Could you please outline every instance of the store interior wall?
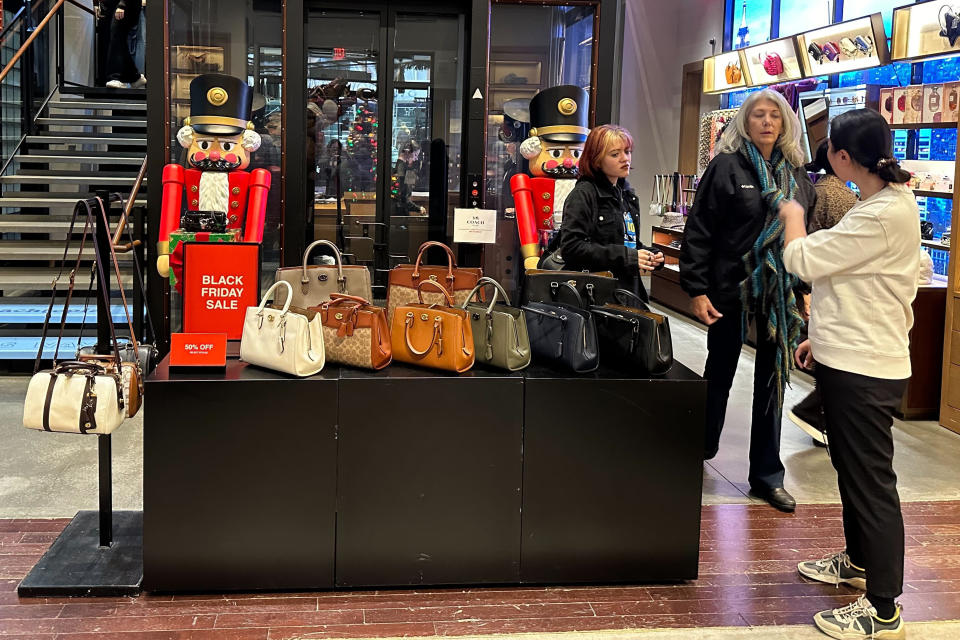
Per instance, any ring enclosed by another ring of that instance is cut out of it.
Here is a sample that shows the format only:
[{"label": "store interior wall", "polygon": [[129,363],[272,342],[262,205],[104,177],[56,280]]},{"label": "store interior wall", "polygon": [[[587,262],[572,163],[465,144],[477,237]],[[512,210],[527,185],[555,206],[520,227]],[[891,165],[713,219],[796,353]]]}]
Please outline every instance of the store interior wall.
[{"label": "store interior wall", "polygon": [[[722,48],[724,0],[626,0],[624,27],[623,66],[619,123],[632,133],[635,143],[630,181],[641,202],[640,232],[643,242],[650,242],[651,227],[659,220],[647,214],[647,205],[651,194],[654,174],[675,172],[678,166],[682,73],[684,65],[712,55],[710,40],[715,38],[717,53]],[[703,113],[719,108],[719,97],[702,95],[700,109]]]}]

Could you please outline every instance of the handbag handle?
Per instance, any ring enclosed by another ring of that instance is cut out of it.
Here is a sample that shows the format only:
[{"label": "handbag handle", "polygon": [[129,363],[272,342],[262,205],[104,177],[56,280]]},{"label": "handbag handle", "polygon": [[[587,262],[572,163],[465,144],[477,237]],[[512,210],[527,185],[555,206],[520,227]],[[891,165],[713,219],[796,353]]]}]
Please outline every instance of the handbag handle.
[{"label": "handbag handle", "polygon": [[406,346],[411,353],[418,357],[423,357],[431,350],[434,344],[438,344],[438,355],[442,355],[442,325],[439,315],[434,319],[433,332],[431,339],[426,349],[421,351],[416,349],[413,345],[411,341],[409,332],[415,321],[413,312],[407,312],[404,323],[405,327],[404,334]]},{"label": "handbag handle", "polygon": [[338,287],[341,293],[345,292],[346,288],[346,280],[343,273],[342,260],[342,255],[338,247],[330,241],[321,239],[313,242],[306,249],[303,256],[301,284],[308,284],[309,280],[307,273],[307,269],[309,256],[312,250],[319,246],[325,246],[332,249],[338,273]]},{"label": "handbag handle", "polygon": [[552,297],[555,301],[559,297],[558,295],[562,287],[568,289],[572,292],[576,299],[578,307],[583,308],[584,306],[582,298],[580,294],[575,287],[566,281],[560,282],[555,281],[550,283]]},{"label": "handbag handle", "polygon": [[630,301],[636,304],[635,308],[640,309],[645,311],[649,311],[649,306],[638,296],[634,293],[625,289],[619,288],[613,291],[614,299],[626,306],[632,306],[626,301],[622,300],[622,297],[626,297]]},{"label": "handbag handle", "polygon": [[273,293],[282,286],[285,286],[287,295],[281,312],[281,316],[285,315],[288,311],[293,297],[293,290],[291,285],[285,280],[279,280],[272,285],[263,296],[257,310],[257,315],[262,315],[268,299],[270,299]]},{"label": "handbag handle", "polygon": [[453,252],[448,246],[440,242],[434,241],[427,241],[422,244],[419,249],[412,276],[415,279],[420,277],[420,267],[424,255],[429,248],[435,246],[443,248],[447,255],[448,263],[448,272],[447,279],[453,283],[454,279],[453,270],[457,265]]},{"label": "handbag handle", "polygon": [[[65,374],[84,372],[95,374],[105,374],[103,366],[95,362],[89,362],[69,360],[58,363],[54,368],[54,373],[59,374]],[[106,358],[111,358],[111,356],[102,356]]]},{"label": "handbag handle", "polygon": [[429,284],[439,289],[444,296],[448,307],[454,307],[455,301],[447,289],[437,282],[433,280],[426,280],[419,283],[417,287],[418,299],[421,304],[426,304],[422,297],[422,287]]},{"label": "handbag handle", "polygon": [[348,303],[353,303],[364,306],[371,306],[370,302],[362,297],[345,294],[333,293],[330,296],[329,306],[337,306]]},{"label": "handbag handle", "polygon": [[489,315],[492,311],[498,299],[498,295],[502,295],[504,301],[507,306],[511,304],[507,293],[501,285],[494,279],[487,277],[481,277],[478,281],[477,285],[473,288],[460,308],[466,309],[468,303],[473,300],[474,296],[482,289],[486,286],[493,286],[495,291],[486,312]]}]

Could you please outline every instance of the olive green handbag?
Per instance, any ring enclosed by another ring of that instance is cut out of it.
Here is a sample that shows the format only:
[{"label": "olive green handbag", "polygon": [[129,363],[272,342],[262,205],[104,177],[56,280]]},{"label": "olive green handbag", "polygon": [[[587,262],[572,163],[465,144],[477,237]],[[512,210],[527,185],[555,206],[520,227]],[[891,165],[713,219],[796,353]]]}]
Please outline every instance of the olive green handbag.
[{"label": "olive green handbag", "polygon": [[[481,277],[462,305],[463,309],[467,311],[472,327],[476,362],[497,368],[513,371],[521,370],[529,365],[531,358],[531,352],[525,317],[522,309],[512,307],[507,293],[497,281],[487,277]],[[496,289],[489,303],[472,300],[486,286],[491,286]],[[503,303],[498,304],[498,296],[502,296]]]}]

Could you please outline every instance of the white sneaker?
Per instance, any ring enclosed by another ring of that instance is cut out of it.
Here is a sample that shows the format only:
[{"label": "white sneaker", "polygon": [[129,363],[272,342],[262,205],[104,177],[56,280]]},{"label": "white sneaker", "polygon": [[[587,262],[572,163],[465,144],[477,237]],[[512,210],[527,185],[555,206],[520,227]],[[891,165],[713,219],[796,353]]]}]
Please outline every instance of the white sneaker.
[{"label": "white sneaker", "polygon": [[130,84],[117,80],[111,80],[106,82],[106,87],[116,89],[126,88],[130,88]]},{"label": "white sneaker", "polygon": [[140,77],[129,85],[131,89],[132,88],[136,89],[145,87],[147,82],[145,76],[141,73]]}]

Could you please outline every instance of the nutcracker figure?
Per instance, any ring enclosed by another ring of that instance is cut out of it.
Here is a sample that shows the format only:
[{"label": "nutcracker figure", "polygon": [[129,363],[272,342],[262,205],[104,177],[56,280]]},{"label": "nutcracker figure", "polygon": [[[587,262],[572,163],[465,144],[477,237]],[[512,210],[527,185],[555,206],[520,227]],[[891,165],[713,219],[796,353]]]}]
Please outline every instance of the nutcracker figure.
[{"label": "nutcracker figure", "polygon": [[[260,147],[261,136],[254,131],[251,116],[253,92],[243,80],[223,74],[205,74],[197,77],[190,84],[190,114],[177,134],[178,143],[187,150],[187,169],[175,163],[164,166],[161,220],[158,241],[157,271],[165,278],[173,270],[173,281],[179,292],[182,261],[182,240],[261,242],[271,175],[264,169],[244,170],[250,165],[250,154]],[[182,207],[184,190],[186,194],[186,206]]]},{"label": "nutcracker figure", "polygon": [[510,182],[516,210],[518,229],[525,269],[536,269],[542,249],[561,225],[564,201],[574,186],[579,173],[578,162],[589,131],[587,126],[589,105],[587,92],[578,86],[562,85],[543,90],[532,98],[530,105],[530,136],[520,146],[521,155],[529,161],[529,171],[532,177],[522,174],[513,175]]}]

